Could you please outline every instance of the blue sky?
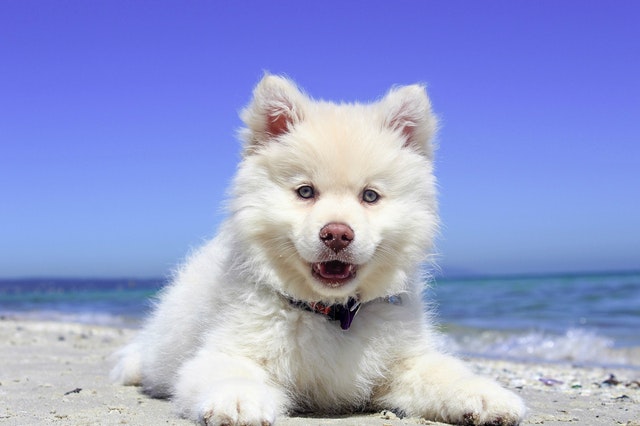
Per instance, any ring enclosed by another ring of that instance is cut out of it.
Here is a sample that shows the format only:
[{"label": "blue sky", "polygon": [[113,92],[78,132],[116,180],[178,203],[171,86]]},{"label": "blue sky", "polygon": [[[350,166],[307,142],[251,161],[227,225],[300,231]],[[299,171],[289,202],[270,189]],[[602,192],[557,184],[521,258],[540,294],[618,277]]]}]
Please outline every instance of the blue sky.
[{"label": "blue sky", "polygon": [[223,216],[220,205],[239,156],[237,112],[249,101],[251,90],[265,71],[288,74],[314,97],[333,100],[374,101],[392,85],[426,82],[434,107],[442,120],[437,161],[443,226],[438,248],[445,269],[494,274],[640,269],[640,3],[635,1],[285,1],[6,1],[0,2],[0,277],[41,276],[155,276],[167,274],[186,253],[212,235]]}]

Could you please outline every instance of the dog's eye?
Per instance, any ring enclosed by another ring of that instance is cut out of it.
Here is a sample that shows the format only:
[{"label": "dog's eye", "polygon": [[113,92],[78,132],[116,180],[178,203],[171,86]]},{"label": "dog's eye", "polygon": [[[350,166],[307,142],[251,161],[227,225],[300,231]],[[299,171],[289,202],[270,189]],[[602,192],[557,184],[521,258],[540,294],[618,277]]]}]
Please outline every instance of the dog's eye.
[{"label": "dog's eye", "polygon": [[308,185],[306,185],[299,187],[296,191],[298,195],[299,196],[304,199],[310,199],[314,197],[315,196],[315,192],[313,187]]},{"label": "dog's eye", "polygon": [[364,189],[362,196],[362,200],[367,203],[375,203],[380,198],[379,194],[375,191],[370,189],[366,189],[365,191]]}]

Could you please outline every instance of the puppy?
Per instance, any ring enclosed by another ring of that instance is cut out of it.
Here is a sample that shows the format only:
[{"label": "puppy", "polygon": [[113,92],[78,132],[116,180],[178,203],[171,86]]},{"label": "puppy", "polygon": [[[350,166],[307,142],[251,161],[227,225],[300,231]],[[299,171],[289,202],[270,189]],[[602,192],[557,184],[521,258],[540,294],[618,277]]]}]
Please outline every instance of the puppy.
[{"label": "puppy", "polygon": [[410,416],[465,425],[518,425],[526,409],[519,397],[490,380],[474,375],[462,362],[446,354],[432,326],[423,301],[421,267],[428,258],[438,224],[432,141],[437,125],[424,86],[414,85],[394,88],[375,104],[338,104],[310,99],[287,78],[266,75],[254,90],[253,99],[243,113],[243,156],[231,187],[228,216],[217,236],[189,258],[160,296],[155,310],[133,342],[118,353],[119,360],[111,376],[126,385],[141,385],[150,396],[171,398],[182,416],[209,425],[272,425],[278,416],[298,412],[337,413],[389,409]]}]

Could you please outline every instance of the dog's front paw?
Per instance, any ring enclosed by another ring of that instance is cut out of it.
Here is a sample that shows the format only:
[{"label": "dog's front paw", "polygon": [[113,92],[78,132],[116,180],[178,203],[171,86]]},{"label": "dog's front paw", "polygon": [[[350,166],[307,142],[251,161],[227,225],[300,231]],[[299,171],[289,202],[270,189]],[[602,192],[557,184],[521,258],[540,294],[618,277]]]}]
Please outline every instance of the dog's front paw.
[{"label": "dog's front paw", "polygon": [[516,394],[501,387],[496,383],[487,379],[477,377],[463,383],[463,387],[458,390],[446,403],[442,413],[445,420],[455,424],[470,426],[482,425],[487,426],[514,426],[519,424],[524,416],[526,409],[524,403]]},{"label": "dog's front paw", "polygon": [[269,426],[274,424],[279,410],[274,390],[265,385],[237,380],[230,380],[217,384],[201,401],[197,415],[200,422],[207,426]]}]

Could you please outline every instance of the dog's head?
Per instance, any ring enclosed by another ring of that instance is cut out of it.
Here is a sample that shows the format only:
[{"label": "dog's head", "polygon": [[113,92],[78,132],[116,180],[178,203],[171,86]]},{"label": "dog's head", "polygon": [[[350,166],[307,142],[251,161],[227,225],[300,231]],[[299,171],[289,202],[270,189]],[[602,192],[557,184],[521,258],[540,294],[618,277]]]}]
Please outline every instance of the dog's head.
[{"label": "dog's head", "polygon": [[257,279],[296,299],[309,301],[342,302],[355,295],[362,301],[403,292],[431,246],[437,225],[435,182],[432,172],[432,139],[436,125],[424,87],[417,85],[395,88],[378,102],[371,104],[337,104],[311,100],[286,78],[266,75],[255,89],[253,100],[241,115],[247,127],[242,134],[245,143],[243,158],[234,182],[230,206],[237,240],[249,253],[249,268]]}]

